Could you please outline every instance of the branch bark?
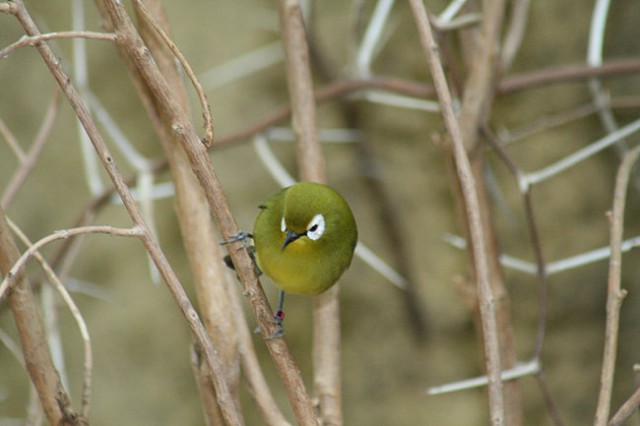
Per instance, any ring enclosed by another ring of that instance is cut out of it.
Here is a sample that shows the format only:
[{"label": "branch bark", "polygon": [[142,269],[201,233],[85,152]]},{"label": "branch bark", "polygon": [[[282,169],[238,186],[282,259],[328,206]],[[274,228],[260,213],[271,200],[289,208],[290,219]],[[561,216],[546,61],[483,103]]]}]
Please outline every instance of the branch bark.
[{"label": "branch bark", "polygon": [[[475,177],[465,147],[468,141],[463,138],[465,134],[469,137],[469,128],[465,132],[455,116],[451,96],[439,55],[439,48],[433,36],[427,12],[421,0],[411,0],[411,6],[418,29],[422,47],[426,56],[441,106],[444,123],[450,138],[458,177],[463,199],[470,237],[473,265],[477,282],[478,300],[485,350],[487,375],[489,380],[489,402],[492,425],[505,425],[505,406],[501,376],[502,367],[499,335],[495,303],[490,274],[489,260],[486,255],[486,236],[480,212],[480,204]],[[471,97],[471,102],[482,106],[481,100]],[[479,116],[479,112],[474,112],[473,116]]]},{"label": "branch bark", "polygon": [[[239,395],[240,362],[236,327],[229,292],[234,290],[235,283],[230,278],[222,261],[223,256],[209,212],[207,201],[182,147],[171,132],[170,124],[163,120],[157,100],[151,99],[152,111],[148,111],[149,115],[157,116],[157,120],[152,120],[156,125],[156,130],[165,152],[175,189],[175,206],[186,252],[192,272],[201,313],[209,336],[220,354],[226,381],[232,395],[237,411],[241,417]],[[157,1],[149,1],[145,7],[140,1],[134,1],[134,10],[138,16],[140,33],[150,50],[159,69],[166,79],[182,109],[188,112],[189,106],[186,91],[179,71],[176,66],[172,49],[164,43],[164,38],[158,36],[158,31],[169,32],[169,27],[162,4]],[[202,403],[215,406],[204,405],[210,424],[222,424],[222,416],[215,398],[208,398],[203,394]],[[135,67],[131,66],[129,70],[133,78],[142,78]],[[201,393],[211,391],[199,386]],[[142,80],[139,86],[146,86],[146,82]],[[211,129],[208,134],[214,137]]]},{"label": "branch bark", "polygon": [[621,288],[621,268],[622,258],[621,245],[623,237],[624,223],[624,211],[626,200],[626,193],[632,168],[640,155],[640,147],[636,147],[627,154],[619,168],[616,180],[613,205],[613,210],[610,216],[611,226],[610,244],[611,254],[609,265],[606,311],[605,342],[599,394],[594,425],[603,426],[607,424],[609,415],[613,386],[619,327],[619,318],[622,301],[626,294],[625,290]]},{"label": "branch bark", "polygon": [[[482,149],[477,149],[480,131],[487,122],[491,114],[494,97],[497,92],[498,83],[502,70],[500,59],[500,44],[506,5],[505,0],[492,0],[481,2],[482,21],[479,30],[469,30],[469,37],[463,38],[465,51],[471,52],[467,79],[464,85],[461,110],[458,122],[460,126],[461,137],[468,153],[478,198],[478,213],[483,231],[484,245],[485,249],[482,254],[487,263],[492,297],[494,302],[501,365],[505,369],[513,368],[517,363],[510,308],[510,300],[499,259],[500,254],[497,242],[497,237],[492,218],[491,204],[484,183],[484,159]],[[518,382],[512,381],[504,384],[504,422],[509,425],[519,425],[523,424],[521,399]],[[472,282],[478,280],[479,276],[475,261],[471,261]],[[468,210],[471,206],[464,206],[467,202],[464,196],[460,197],[461,207]],[[465,219],[467,232],[473,232],[469,219]],[[481,300],[482,298],[480,282],[475,282]],[[482,335],[482,342],[486,345],[490,337]],[[468,252],[472,258],[477,255],[472,252]],[[481,311],[483,302],[479,300]],[[482,324],[482,334],[486,331]]]},{"label": "branch bark", "polygon": [[[104,0],[103,4],[113,26],[123,51],[135,65],[142,76],[159,107],[163,121],[169,123],[174,138],[179,141],[206,197],[210,209],[220,227],[223,239],[230,240],[239,233],[233,218],[218,178],[210,162],[206,147],[200,140],[190,120],[174,95],[149,52],[148,48],[139,37],[122,4],[114,0]],[[283,338],[265,339],[266,345],[282,379],[295,415],[300,425],[313,425],[317,424],[310,400],[304,387],[300,372]],[[250,302],[263,336],[275,336],[276,329],[273,319],[273,313],[267,302],[266,296],[255,274],[253,263],[239,241],[229,245],[229,252],[239,277],[245,288],[245,294]],[[226,383],[219,383],[220,378],[214,376],[218,398],[230,397]],[[234,424],[239,421],[237,413],[228,406],[222,408],[227,422],[234,420]],[[216,373],[215,368],[211,371]]]},{"label": "branch bark", "polygon": [[[297,141],[297,158],[301,180],[326,183],[323,153],[318,139],[316,117],[316,107],[309,58],[309,49],[305,25],[299,2],[295,0],[279,0],[278,7],[282,37],[284,46],[288,85],[291,105],[293,127]],[[314,322],[313,347],[314,385],[321,425],[343,425],[341,389],[340,336],[339,283],[323,293],[315,297],[313,314]]]},{"label": "branch bark", "polygon": [[87,424],[86,420],[72,411],[70,401],[53,363],[48,347],[42,322],[31,286],[24,272],[20,272],[14,276],[9,276],[11,269],[20,257],[19,252],[11,233],[10,228],[3,209],[0,206],[0,272],[15,283],[8,291],[7,296],[20,336],[26,366],[39,397],[43,409],[50,424],[55,425],[70,425]]}]

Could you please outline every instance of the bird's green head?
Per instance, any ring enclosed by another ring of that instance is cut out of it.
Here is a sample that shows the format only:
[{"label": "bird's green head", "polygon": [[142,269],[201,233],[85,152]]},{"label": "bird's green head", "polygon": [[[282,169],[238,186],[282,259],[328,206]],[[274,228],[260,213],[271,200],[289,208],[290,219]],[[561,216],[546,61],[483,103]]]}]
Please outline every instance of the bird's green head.
[{"label": "bird's green head", "polygon": [[280,250],[286,250],[291,243],[298,241],[297,245],[309,245],[318,247],[330,244],[332,240],[342,238],[355,238],[356,233],[355,224],[350,208],[339,194],[329,187],[321,184],[309,182],[302,182],[288,188],[284,195],[283,213],[280,225],[280,230],[283,234],[283,242]]}]

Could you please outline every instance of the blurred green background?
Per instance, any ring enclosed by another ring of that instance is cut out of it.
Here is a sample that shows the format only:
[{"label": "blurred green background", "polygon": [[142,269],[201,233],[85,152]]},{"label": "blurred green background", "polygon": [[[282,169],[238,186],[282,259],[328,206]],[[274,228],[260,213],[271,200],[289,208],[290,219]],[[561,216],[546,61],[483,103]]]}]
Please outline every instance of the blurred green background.
[{"label": "blurred green background", "polygon": [[[437,114],[358,102],[362,135],[369,139],[401,226],[430,330],[425,343],[415,341],[399,291],[358,259],[342,279],[344,405],[346,425],[488,425],[486,394],[483,389],[430,397],[423,395],[426,387],[483,374],[477,338],[458,284],[466,275],[466,255],[441,241],[445,232],[459,233],[444,153],[431,136],[443,130]],[[90,329],[94,358],[91,423],[95,425],[199,425],[203,420],[189,360],[190,332],[164,285],[153,284],[142,245],[134,240],[92,235],[86,239],[70,275],[78,282],[100,289],[101,299],[78,293],[74,296]],[[543,362],[552,393],[566,424],[588,424],[594,417],[600,373],[605,313],[607,262],[601,262],[549,277],[549,317]],[[611,148],[533,189],[533,200],[546,260],[553,261],[609,244],[605,212],[610,209],[618,158]],[[5,211],[33,240],[71,226],[92,197],[87,186],[75,118],[64,100],[49,142],[21,190]],[[199,75],[253,50],[278,41],[278,19],[272,1],[234,2],[190,0],[165,4],[176,43]],[[526,38],[509,74],[585,62],[592,2],[532,1]],[[0,116],[26,150],[35,136],[54,89],[53,80],[34,48],[22,48],[0,61]],[[107,42],[87,41],[90,87],[138,150],[152,159],[162,156],[161,149],[115,49]],[[284,66],[280,62],[254,75],[208,91],[218,138],[244,128],[288,103]],[[279,188],[260,163],[249,140],[212,152],[212,158],[239,226],[250,231],[259,202]],[[394,248],[387,245],[377,214],[379,201],[368,190],[358,164],[358,153],[352,144],[326,144],[327,180],[350,201],[359,224],[361,240],[390,262]],[[491,125],[495,130],[518,129],[591,102],[586,83],[578,82],[527,90],[497,98]],[[537,171],[605,135],[597,117],[591,116],[532,136],[509,147],[509,153],[524,171]],[[405,1],[394,5],[386,42],[372,64],[373,73],[420,81],[429,79],[412,16]],[[631,366],[640,360],[638,254],[632,251],[623,258],[623,285],[629,292],[622,309],[620,344],[613,407],[617,408],[635,387]],[[353,63],[354,3],[330,0],[314,3],[312,29],[318,48],[339,74],[346,75]],[[490,153],[488,162],[502,197],[495,210],[501,247],[510,255],[533,260],[517,184],[500,160]],[[506,271],[519,360],[527,360],[533,349],[537,310],[536,279],[519,273]],[[640,3],[619,0],[610,11],[605,42],[605,59],[638,57]],[[29,392],[27,375],[10,352],[0,346],[0,425],[22,424]],[[311,382],[311,299],[291,296],[287,303],[287,340],[310,386]],[[155,216],[160,242],[192,298],[196,299],[170,198],[155,203]],[[69,313],[61,306],[59,319],[73,399],[79,400],[83,354],[79,334]],[[71,29],[71,2],[28,2],[27,6],[43,32]],[[526,424],[551,424],[535,380],[521,379]],[[633,75],[605,80],[611,100],[639,93],[640,79]],[[259,336],[254,341],[279,404],[290,413],[283,390]],[[17,160],[3,139],[0,145],[0,183],[4,189],[17,168]],[[346,126],[334,101],[317,107],[321,128]],[[638,235],[638,187],[630,187],[625,237]],[[22,30],[11,16],[0,16],[0,47],[21,38]],[[99,212],[95,224],[131,225],[119,205],[110,205]],[[280,159],[295,174],[294,145],[285,142],[271,144]],[[17,341],[18,336],[5,300],[0,305],[0,327]],[[52,42],[68,71],[72,72],[72,41]],[[92,2],[84,2],[87,29],[100,30],[100,18]],[[636,107],[616,110],[616,116],[623,125],[639,115]],[[260,424],[244,388],[246,424]],[[447,3],[428,0],[428,10],[439,14]],[[114,158],[126,177],[132,172],[118,152]],[[276,289],[265,281],[268,295],[275,300]],[[201,122],[197,104],[193,101],[194,120]],[[366,19],[375,2],[364,2]],[[34,263],[29,268],[34,278],[41,274]],[[53,246],[44,249],[45,256],[55,252]]]}]

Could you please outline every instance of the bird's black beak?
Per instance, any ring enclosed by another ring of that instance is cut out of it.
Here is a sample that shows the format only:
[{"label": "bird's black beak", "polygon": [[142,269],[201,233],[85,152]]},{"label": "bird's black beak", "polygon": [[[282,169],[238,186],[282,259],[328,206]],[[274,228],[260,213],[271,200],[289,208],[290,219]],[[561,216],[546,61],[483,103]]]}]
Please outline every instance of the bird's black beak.
[{"label": "bird's black beak", "polygon": [[282,250],[283,252],[287,245],[301,237],[301,236],[305,234],[300,234],[296,233],[293,231],[287,230],[285,240],[281,248],[281,252]]}]

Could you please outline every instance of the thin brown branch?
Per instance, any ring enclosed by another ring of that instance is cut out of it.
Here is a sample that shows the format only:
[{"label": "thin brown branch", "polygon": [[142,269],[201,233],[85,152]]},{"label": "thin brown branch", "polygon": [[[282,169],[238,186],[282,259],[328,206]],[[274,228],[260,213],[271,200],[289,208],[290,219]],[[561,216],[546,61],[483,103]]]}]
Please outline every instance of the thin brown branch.
[{"label": "thin brown branch", "polygon": [[24,36],[19,40],[0,50],[0,59],[5,58],[19,48],[28,46],[32,47],[41,42],[56,39],[70,39],[81,38],[104,41],[115,42],[115,34],[87,31],[63,31],[61,32],[47,33],[31,36]]},{"label": "thin brown branch", "polygon": [[[414,265],[411,264],[406,236],[406,230],[396,208],[390,190],[385,186],[384,171],[380,163],[375,157],[374,145],[370,137],[363,133],[362,124],[363,115],[358,102],[345,96],[339,96],[337,100],[346,128],[359,130],[362,134],[356,141],[357,158],[360,174],[368,188],[371,198],[377,206],[379,224],[378,228],[385,238],[389,247],[394,247],[392,254],[394,258],[395,267],[406,280],[406,284],[403,291],[398,294],[403,300],[409,326],[418,342],[425,342],[428,332],[428,323],[426,309],[418,293],[418,283],[415,277]],[[323,52],[318,43],[314,42],[313,34],[309,34],[310,59],[325,81],[335,80],[339,74]]]},{"label": "thin brown branch", "polygon": [[285,418],[275,401],[263,373],[253,345],[252,335],[249,330],[245,316],[241,306],[238,293],[233,291],[229,293],[232,301],[233,316],[238,323],[237,327],[238,331],[238,340],[241,358],[242,373],[245,379],[248,392],[255,402],[257,410],[267,426],[292,426]]},{"label": "thin brown branch", "polygon": [[[211,163],[206,148],[199,139],[188,117],[175,98],[145,45],[139,37],[122,4],[113,0],[105,0],[103,4],[118,37],[118,42],[124,52],[136,66],[148,85],[155,99],[160,105],[164,120],[169,123],[176,139],[180,142],[203,189],[211,211],[219,225],[223,239],[230,240],[238,234],[238,228],[232,216],[219,180]],[[264,340],[285,386],[294,412],[300,424],[316,424],[308,421],[315,416],[298,368],[282,338]],[[229,253],[261,330],[264,336],[273,336],[276,330],[272,311],[267,302],[266,296],[255,274],[253,263],[239,241],[229,244]],[[231,404],[229,392],[222,378],[216,376],[220,366],[219,362],[216,358],[216,364],[208,363],[213,373],[219,400],[228,398]],[[232,405],[221,404],[227,423],[238,424],[238,416]],[[204,351],[209,357],[208,348],[204,346]],[[193,315],[197,318],[194,310]]]},{"label": "thin brown branch", "polygon": [[480,313],[485,342],[486,365],[489,382],[489,404],[492,423],[496,425],[504,424],[505,411],[501,367],[500,348],[494,299],[490,281],[488,260],[485,253],[485,238],[481,219],[479,213],[479,203],[472,171],[464,144],[462,131],[455,116],[451,97],[440,58],[438,46],[432,34],[427,12],[421,0],[411,0],[410,3],[419,33],[420,41],[428,63],[441,106],[444,123],[453,145],[453,153],[465,203],[467,219],[469,224],[470,239],[477,279]]},{"label": "thin brown branch", "polygon": [[20,257],[17,247],[13,238],[3,209],[0,207],[0,273],[5,276],[4,283],[0,288],[8,288],[8,284],[13,284],[12,288],[8,291],[7,296],[20,336],[27,369],[38,394],[43,409],[50,424],[61,425],[81,424],[87,421],[72,411],[68,395],[54,366],[48,347],[42,322],[30,284],[22,269],[12,269]]},{"label": "thin brown branch", "polygon": [[560,415],[560,412],[552,395],[544,372],[542,369],[535,377],[539,388],[548,410],[555,425],[558,426],[563,426],[564,423]]},{"label": "thin brown branch", "polygon": [[498,73],[499,69],[497,59],[499,52],[499,40],[505,8],[505,0],[494,0],[483,3],[483,18],[479,36],[473,48],[473,55],[469,75],[465,83],[459,122],[461,135],[467,150],[471,150],[476,144],[481,124],[486,121],[490,113],[496,85],[498,81]]},{"label": "thin brown branch", "polygon": [[0,133],[5,139],[10,148],[18,159],[20,163],[24,162],[26,158],[26,154],[18,142],[15,136],[11,131],[4,121],[0,117]]},{"label": "thin brown branch", "polygon": [[638,410],[638,408],[640,405],[640,387],[638,387],[632,395],[627,399],[613,416],[609,422],[609,426],[622,426],[631,415]]},{"label": "thin brown branch", "polygon": [[[435,95],[433,88],[427,85],[391,77],[376,77],[371,79],[357,80],[339,80],[326,85],[315,92],[315,103],[322,103],[348,95],[359,90],[376,89],[405,94],[409,96],[424,97],[426,98]],[[285,120],[290,116],[292,111],[291,106],[286,106],[277,110],[266,117],[249,126],[244,129],[222,137],[218,139],[214,142],[214,146],[226,146],[251,137]]]},{"label": "thin brown branch", "polygon": [[224,421],[216,400],[215,388],[211,382],[211,375],[202,357],[202,354],[197,345],[193,345],[191,349],[191,365],[200,397],[202,407],[206,426],[213,426],[224,425]]},{"label": "thin brown branch", "polygon": [[640,71],[640,61],[636,59],[622,59],[605,62],[599,66],[594,67],[586,65],[568,65],[548,68],[503,78],[497,88],[498,94],[509,94],[518,91],[534,88],[551,84],[557,84],[575,81],[581,81],[593,77],[609,77],[637,73]]},{"label": "thin brown branch", "polygon": [[[525,215],[531,243],[535,257],[537,269],[539,300],[538,320],[534,353],[532,358],[539,360],[542,352],[546,327],[547,308],[548,304],[547,295],[547,282],[546,263],[542,247],[539,230],[533,208],[533,204],[531,191],[531,187],[527,185],[521,188],[523,199]],[[518,182],[522,182],[522,172],[515,162],[504,148],[502,144],[488,126],[484,125],[482,129],[484,135],[494,149]]]},{"label": "thin brown branch", "polygon": [[297,157],[301,175],[301,180],[310,180],[320,182],[326,182],[323,154],[318,141],[316,117],[316,110],[311,73],[309,65],[309,54],[303,17],[298,0],[278,0],[278,9],[284,47],[288,86],[292,111],[292,123],[297,142]]},{"label": "thin brown branch", "polygon": [[[297,141],[297,158],[301,180],[326,183],[323,153],[318,140],[316,117],[316,109],[309,58],[309,50],[304,20],[298,0],[278,0],[278,7],[287,73],[287,79],[292,109],[292,122]],[[334,285],[331,289],[315,297],[314,306],[313,358],[314,372],[314,385],[320,419],[310,418],[309,422],[340,426],[343,422],[341,391],[340,337],[339,285]]]},{"label": "thin brown branch", "polygon": [[[92,386],[93,355],[91,347],[91,340],[87,325],[79,309],[60,279],[37,249],[32,250],[34,245],[29,239],[13,222],[9,221],[10,226],[12,230],[29,249],[39,262],[49,281],[60,295],[74,319],[78,327],[83,341],[84,351],[84,361],[81,404],[81,414],[83,418],[88,419],[89,415]],[[126,230],[125,235],[130,237],[129,232],[134,230]],[[0,300],[2,296],[0,290]]]},{"label": "thin brown branch", "polygon": [[[506,0],[493,0],[469,5],[481,8],[482,22],[477,30],[465,30],[461,39],[463,51],[467,53],[467,79],[463,82],[462,102],[459,119],[461,137],[469,154],[473,179],[477,183],[478,213],[483,231],[485,249],[483,253],[487,263],[492,297],[494,302],[501,367],[505,369],[513,368],[516,364],[515,338],[511,318],[510,299],[499,258],[498,237],[492,218],[492,210],[485,182],[485,165],[483,151],[478,143],[480,131],[491,115],[497,86],[501,71],[500,62],[502,29],[506,7]],[[505,384],[503,389],[504,409],[504,423],[514,426],[523,425],[521,396],[518,381],[512,381]],[[471,277],[470,284],[479,287],[473,252],[469,251],[471,259]],[[461,212],[469,209],[463,196],[458,196]],[[463,221],[463,228],[467,232],[472,232],[469,220],[465,217]],[[481,341],[485,345],[484,327],[481,323],[478,329]]]},{"label": "thin brown branch", "polygon": [[[503,95],[551,84],[557,84],[575,81],[579,82],[592,76],[611,77],[632,73],[640,72],[640,60],[629,59],[611,61],[597,67],[589,67],[585,65],[571,65],[545,69],[503,78],[497,86],[496,90],[497,94]],[[315,92],[316,103],[324,103],[350,94],[362,90],[377,89],[420,98],[431,98],[436,95],[434,88],[430,85],[401,79],[393,77],[379,76],[370,79],[354,80],[338,80],[330,83]],[[291,107],[287,106],[277,110],[266,117],[254,123],[243,129],[221,137],[214,142],[214,146],[221,147],[233,144],[239,141],[247,139],[262,131],[287,119],[291,113]]]},{"label": "thin brown branch", "polygon": [[39,250],[46,245],[54,241],[66,239],[70,237],[84,234],[97,233],[102,233],[111,235],[126,236],[133,236],[142,237],[142,231],[138,228],[117,228],[110,226],[86,226],[88,227],[74,228],[57,231],[41,239],[32,245],[17,259],[6,277],[0,284],[0,300],[4,297],[5,293],[14,285],[17,278],[21,273],[27,261],[35,255],[37,255]]},{"label": "thin brown branch", "polygon": [[[175,138],[169,123],[163,120],[161,111],[162,105],[151,95],[148,112],[167,157],[175,190],[175,205],[184,245],[193,276],[198,302],[206,329],[220,356],[224,369],[225,378],[240,417],[242,417],[239,398],[240,362],[237,333],[237,320],[232,322],[233,314],[231,294],[234,287],[234,279],[225,273],[226,268],[222,261],[223,256],[222,249],[217,243],[219,239],[209,213],[207,201],[181,145]],[[140,34],[149,48],[160,70],[184,111],[189,111],[188,98],[181,73],[176,65],[174,55],[181,55],[167,34],[171,30],[161,1],[152,0],[144,5],[140,2],[134,2],[134,11],[138,14]],[[132,78],[139,80],[137,87],[147,89],[138,93],[141,98],[150,92],[146,82],[133,62],[125,60]],[[213,130],[209,106],[201,91],[200,99],[209,131],[209,137],[213,136]],[[223,421],[219,407],[205,407],[208,421],[219,424]],[[216,403],[215,389],[201,387],[199,389],[203,403]],[[199,87],[188,63],[182,58],[183,68],[188,70],[198,91]],[[209,372],[205,364],[200,372]],[[210,378],[205,382],[212,384]]]},{"label": "thin brown branch", "polygon": [[[535,344],[532,358],[541,362],[541,358],[546,328],[548,301],[547,282],[546,263],[540,237],[539,229],[534,211],[532,198],[531,187],[521,188],[523,199],[526,222],[529,232],[529,236],[536,260],[538,288],[538,318]],[[515,162],[504,148],[502,143],[487,126],[483,126],[483,134],[505,164],[516,180],[520,181],[522,177],[522,172]],[[541,371],[535,376],[542,393],[548,410],[556,425],[560,426],[563,424],[547,383],[541,366]]]},{"label": "thin brown branch", "polygon": [[[118,192],[128,213],[135,225],[141,228],[143,242],[151,258],[154,262],[186,320],[197,341],[202,347],[208,364],[211,369],[223,412],[229,424],[236,425],[240,424],[232,399],[223,377],[223,370],[219,359],[198,316],[175,273],[168,262],[157,241],[148,227],[124,180],[120,174],[111,155],[88,110],[68,76],[63,69],[59,60],[46,43],[38,43],[36,46],[49,70],[63,90],[73,109],[90,139],[101,161]],[[17,9],[16,16],[27,33],[32,36],[40,33],[21,0],[16,0]],[[147,50],[143,48],[136,53],[143,55],[148,54]],[[123,43],[122,36],[118,34],[118,41]],[[123,12],[121,3],[119,13]]]},{"label": "thin brown branch", "polygon": [[627,153],[619,167],[615,185],[613,207],[610,217],[610,248],[611,252],[609,264],[607,299],[606,309],[605,342],[599,394],[594,424],[598,426],[603,426],[608,423],[615,370],[615,362],[617,353],[620,309],[626,292],[621,286],[621,271],[622,257],[621,246],[624,228],[624,213],[628,183],[632,169],[640,154],[640,145]]}]

